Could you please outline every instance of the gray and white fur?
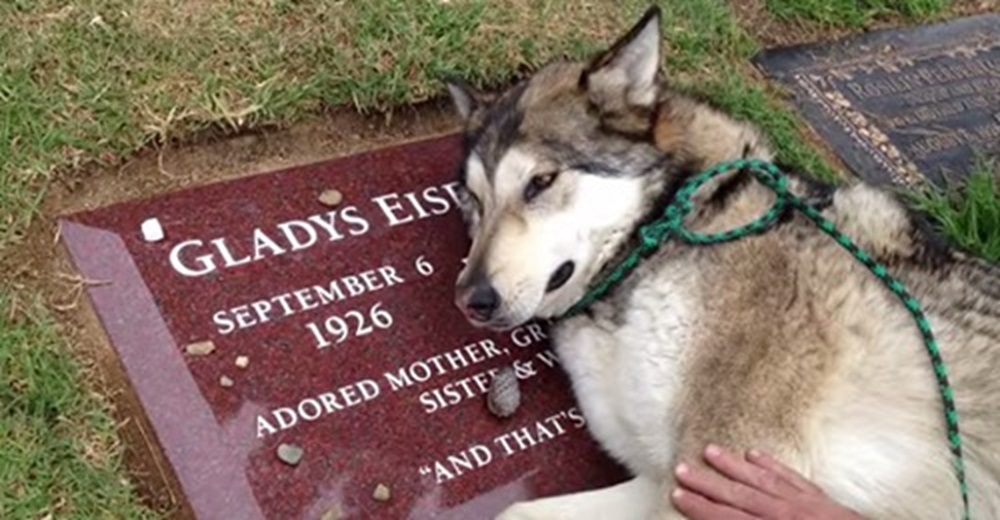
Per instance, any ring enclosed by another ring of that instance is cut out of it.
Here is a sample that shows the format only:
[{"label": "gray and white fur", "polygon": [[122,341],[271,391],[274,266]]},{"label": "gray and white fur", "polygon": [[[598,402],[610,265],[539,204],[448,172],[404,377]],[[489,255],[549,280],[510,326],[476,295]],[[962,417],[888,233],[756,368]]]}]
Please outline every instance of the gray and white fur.
[{"label": "gray and white fur", "polygon": [[[822,487],[832,497],[868,518],[935,519],[960,518],[962,507],[946,437],[941,400],[929,360],[911,316],[869,271],[805,218],[790,212],[768,233],[721,245],[697,247],[674,242],[667,244],[587,314],[557,322],[552,329],[553,343],[593,435],[635,478],[614,487],[516,504],[500,515],[504,519],[618,519],[679,518],[668,500],[674,485],[673,468],[681,460],[697,463],[706,443],[768,450]],[[500,330],[563,313],[631,246],[637,227],[661,210],[684,178],[721,161],[743,157],[774,159],[771,145],[759,129],[667,87],[660,69],[660,14],[653,8],[622,40],[588,62],[554,62],[498,96],[489,97],[457,82],[448,86],[467,127],[462,177],[464,209],[473,243],[456,287],[456,303],[476,325]],[[892,194],[862,183],[835,189],[793,175],[792,190],[822,208],[824,216],[892,270],[923,303],[951,373],[962,427],[973,519],[1000,517],[1000,269],[956,251]],[[689,226],[704,231],[727,229],[761,216],[773,199],[770,190],[731,174],[701,189]]]}]

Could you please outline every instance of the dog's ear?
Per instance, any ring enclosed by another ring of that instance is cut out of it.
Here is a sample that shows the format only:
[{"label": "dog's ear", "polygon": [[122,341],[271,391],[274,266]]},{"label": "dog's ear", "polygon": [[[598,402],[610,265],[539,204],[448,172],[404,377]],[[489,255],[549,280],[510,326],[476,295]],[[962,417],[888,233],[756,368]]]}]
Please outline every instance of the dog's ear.
[{"label": "dog's ear", "polygon": [[485,103],[485,97],[474,88],[462,80],[455,78],[447,78],[445,82],[457,112],[465,120],[469,120],[474,113]]},{"label": "dog's ear", "polygon": [[581,78],[581,83],[588,91],[591,97],[598,105],[610,108],[639,107],[650,107],[656,102],[661,50],[661,32],[660,28],[661,12],[657,5],[648,10],[637,24],[608,50],[594,59],[589,65]]}]

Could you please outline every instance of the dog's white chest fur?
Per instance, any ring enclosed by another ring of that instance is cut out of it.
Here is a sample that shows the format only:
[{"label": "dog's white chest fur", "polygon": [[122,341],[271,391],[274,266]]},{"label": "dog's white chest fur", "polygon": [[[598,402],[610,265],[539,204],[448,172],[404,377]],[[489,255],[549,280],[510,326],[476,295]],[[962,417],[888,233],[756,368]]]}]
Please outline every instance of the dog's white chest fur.
[{"label": "dog's white chest fur", "polygon": [[554,346],[566,371],[570,375],[577,399],[593,434],[607,450],[636,474],[659,476],[671,467],[675,443],[668,432],[674,431],[675,399],[681,386],[679,377],[684,347],[692,341],[693,301],[679,280],[662,279],[639,288],[631,295],[631,301],[622,315],[606,319],[579,318],[564,323],[554,331]]}]

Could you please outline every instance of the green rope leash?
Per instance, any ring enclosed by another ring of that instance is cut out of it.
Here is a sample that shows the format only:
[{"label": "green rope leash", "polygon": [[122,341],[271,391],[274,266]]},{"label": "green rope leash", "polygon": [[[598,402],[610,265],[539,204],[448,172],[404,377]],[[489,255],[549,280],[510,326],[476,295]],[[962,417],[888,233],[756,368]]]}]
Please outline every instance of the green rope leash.
[{"label": "green rope leash", "polygon": [[[677,193],[672,203],[666,207],[661,217],[639,229],[640,244],[581,298],[563,317],[571,317],[579,314],[608,293],[637,267],[644,258],[675,236],[685,243],[697,245],[710,245],[736,240],[768,230],[788,207],[794,208],[806,216],[863,264],[900,300],[912,316],[921,333],[925,348],[931,360],[943,403],[949,446],[954,457],[954,469],[963,501],[963,519],[970,520],[968,492],[957,408],[945,363],[929,322],[919,302],[905,287],[901,281],[889,274],[886,266],[876,261],[847,236],[837,230],[833,223],[822,216],[819,211],[788,191],[788,179],[773,164],[764,161],[743,159],[722,163],[687,181]],[[693,209],[692,196],[705,183],[721,174],[733,170],[743,170],[752,173],[757,180],[775,192],[776,200],[763,216],[743,226],[721,232],[704,234],[690,231],[683,224],[683,218]]]}]

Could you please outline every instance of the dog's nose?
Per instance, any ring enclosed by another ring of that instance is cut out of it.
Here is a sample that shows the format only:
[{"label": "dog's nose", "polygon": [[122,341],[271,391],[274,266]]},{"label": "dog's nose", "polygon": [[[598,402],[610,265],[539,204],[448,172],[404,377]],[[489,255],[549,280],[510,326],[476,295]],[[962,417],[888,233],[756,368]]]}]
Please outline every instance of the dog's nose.
[{"label": "dog's nose", "polygon": [[481,283],[474,286],[468,295],[466,303],[466,307],[468,314],[476,320],[484,322],[489,320],[498,307],[500,302],[499,295],[495,289],[488,283]]}]

